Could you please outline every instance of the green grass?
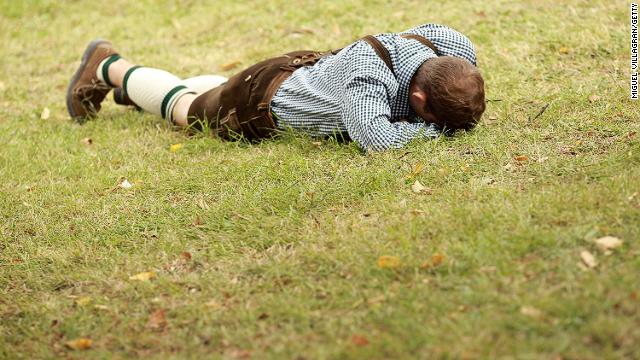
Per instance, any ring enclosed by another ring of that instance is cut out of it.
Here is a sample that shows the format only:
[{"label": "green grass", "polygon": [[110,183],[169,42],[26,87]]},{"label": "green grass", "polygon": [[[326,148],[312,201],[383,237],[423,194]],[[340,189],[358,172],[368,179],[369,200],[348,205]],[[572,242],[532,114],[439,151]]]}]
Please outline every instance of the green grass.
[{"label": "green grass", "polygon": [[[143,1],[5,1],[0,1],[0,147],[0,358],[204,358],[448,358],[591,359],[640,357],[640,245],[640,141],[640,103],[628,101],[629,58],[628,1],[474,1],[470,2],[376,1],[323,2],[271,0],[267,2]],[[155,117],[121,109],[109,100],[98,119],[79,126],[68,120],[64,103],[66,85],[88,40],[105,36],[131,61],[170,70],[184,77],[205,73],[221,73],[220,66],[240,59],[241,67],[288,50],[337,48],[367,33],[400,31],[425,22],[445,23],[467,34],[476,45],[490,100],[483,124],[473,132],[452,138],[413,144],[406,149],[363,156],[355,146],[291,135],[259,144],[233,143],[177,132]],[[592,240],[607,234],[623,239],[624,245],[608,257],[599,252]],[[426,166],[415,178],[432,189],[431,195],[412,193],[408,177],[417,162]],[[70,350],[63,344],[79,337],[93,340],[89,350]],[[583,249],[597,256],[598,266],[587,271],[579,264]],[[402,265],[392,270],[376,266],[382,255],[398,256]],[[158,277],[148,282],[128,280],[131,275],[154,270]],[[444,254],[444,262],[433,269],[420,267],[435,254]],[[153,312],[165,309],[166,324],[152,324]],[[130,190],[115,187],[122,176],[135,184]],[[175,142],[185,144],[177,153],[168,150]],[[545,104],[551,104],[541,117],[531,120]],[[40,119],[44,107],[52,111],[49,120]],[[81,142],[88,136],[94,141],[90,147]]]}]

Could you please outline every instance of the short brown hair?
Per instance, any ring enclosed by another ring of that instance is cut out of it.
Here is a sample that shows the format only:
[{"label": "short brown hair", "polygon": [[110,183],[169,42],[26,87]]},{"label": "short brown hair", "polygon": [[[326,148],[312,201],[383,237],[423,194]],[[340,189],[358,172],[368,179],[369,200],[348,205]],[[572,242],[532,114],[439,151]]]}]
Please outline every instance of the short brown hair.
[{"label": "short brown hair", "polygon": [[450,56],[440,56],[426,61],[417,71],[415,81],[419,88],[427,93],[426,111],[433,114],[449,130],[463,129],[468,130],[473,128],[480,120],[485,108],[484,80],[476,67],[466,60]]}]

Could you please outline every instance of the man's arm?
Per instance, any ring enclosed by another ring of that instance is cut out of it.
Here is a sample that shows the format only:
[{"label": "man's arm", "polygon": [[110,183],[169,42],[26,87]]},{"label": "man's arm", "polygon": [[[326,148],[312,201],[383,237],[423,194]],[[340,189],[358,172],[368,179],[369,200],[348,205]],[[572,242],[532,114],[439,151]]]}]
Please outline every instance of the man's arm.
[{"label": "man's arm", "polygon": [[379,80],[366,74],[353,76],[347,81],[342,102],[342,117],[350,137],[355,141],[366,151],[382,151],[392,148],[399,148],[416,138],[433,138],[438,136],[440,132],[435,126],[422,123],[390,122],[390,108],[386,86]]}]

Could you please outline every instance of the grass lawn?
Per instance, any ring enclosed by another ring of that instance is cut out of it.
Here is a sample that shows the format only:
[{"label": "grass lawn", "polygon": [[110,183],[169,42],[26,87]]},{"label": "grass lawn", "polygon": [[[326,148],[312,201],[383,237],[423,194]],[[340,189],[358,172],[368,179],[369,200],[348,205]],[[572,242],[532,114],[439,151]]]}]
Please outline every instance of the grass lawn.
[{"label": "grass lawn", "polygon": [[[629,101],[629,2],[616,0],[442,1],[195,1],[1,1],[0,9],[0,358],[286,358],[619,359],[640,357],[640,103]],[[254,62],[289,50],[338,48],[368,33],[401,31],[425,22],[444,23],[468,35],[476,46],[490,101],[481,126],[470,134],[412,144],[401,150],[365,155],[356,146],[291,134],[258,144],[224,142],[204,135],[188,136],[152,116],[121,108],[109,100],[98,118],[81,126],[68,120],[64,100],[67,84],[87,43],[96,36],[110,39],[127,59],[188,77],[208,73],[230,74]],[[624,242],[607,256],[594,241],[604,236],[615,236]],[[417,195],[410,187],[417,180],[430,190]],[[123,177],[133,185],[128,189],[117,186]]]}]

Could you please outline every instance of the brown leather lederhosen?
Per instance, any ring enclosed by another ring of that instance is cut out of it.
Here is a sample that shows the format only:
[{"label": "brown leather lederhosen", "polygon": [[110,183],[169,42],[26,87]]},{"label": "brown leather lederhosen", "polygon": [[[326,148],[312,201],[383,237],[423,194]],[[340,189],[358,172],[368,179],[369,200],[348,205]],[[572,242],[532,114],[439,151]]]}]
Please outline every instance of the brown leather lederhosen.
[{"label": "brown leather lederhosen", "polygon": [[[258,63],[233,76],[225,83],[198,96],[191,105],[188,113],[190,125],[202,129],[201,122],[205,122],[219,137],[229,140],[233,140],[242,137],[248,140],[255,140],[271,137],[275,132],[276,127],[271,112],[270,103],[277,90],[287,77],[300,67],[313,65],[322,58],[329,55],[336,54],[339,50],[325,52],[309,51],[301,51],[291,52],[279,57],[266,60]],[[379,40],[370,35],[362,39],[372,46],[377,54],[395,75],[389,53]],[[416,40],[432,49],[436,54],[440,55],[436,47],[427,39],[419,35],[407,34],[402,37]]]}]

